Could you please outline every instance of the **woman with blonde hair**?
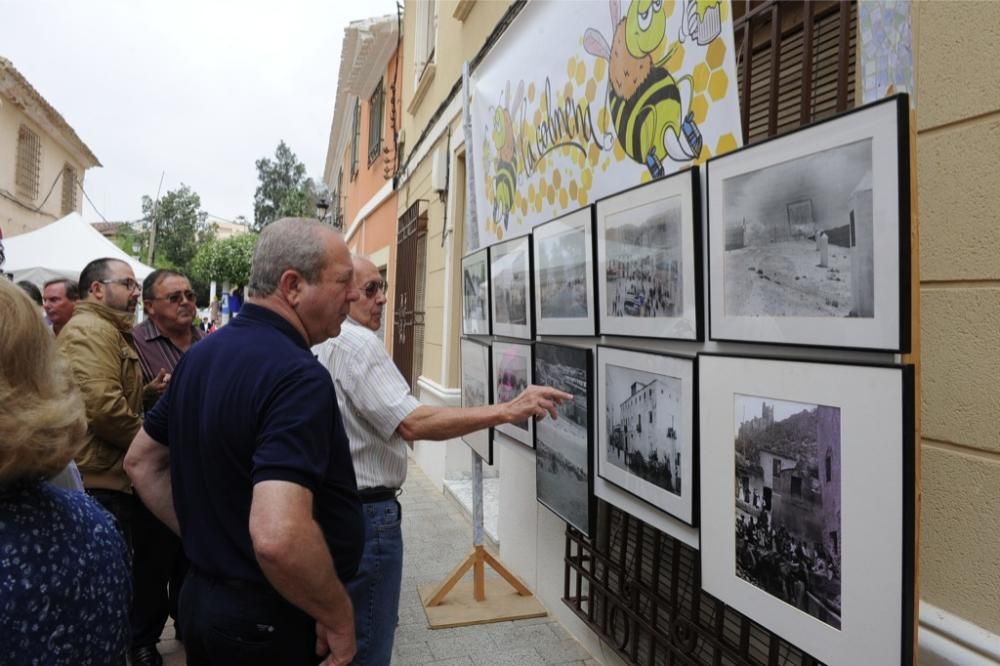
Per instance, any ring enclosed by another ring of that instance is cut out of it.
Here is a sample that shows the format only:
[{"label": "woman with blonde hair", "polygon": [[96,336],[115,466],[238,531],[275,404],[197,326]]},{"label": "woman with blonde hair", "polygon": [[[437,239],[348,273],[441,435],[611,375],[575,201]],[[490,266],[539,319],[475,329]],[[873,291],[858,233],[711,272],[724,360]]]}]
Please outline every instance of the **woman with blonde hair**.
[{"label": "woman with blonde hair", "polygon": [[45,481],[65,468],[79,447],[87,428],[83,403],[48,331],[30,299],[10,281],[0,279],[0,664],[122,664],[129,637],[130,572],[125,544],[110,516],[84,493],[61,489]]}]

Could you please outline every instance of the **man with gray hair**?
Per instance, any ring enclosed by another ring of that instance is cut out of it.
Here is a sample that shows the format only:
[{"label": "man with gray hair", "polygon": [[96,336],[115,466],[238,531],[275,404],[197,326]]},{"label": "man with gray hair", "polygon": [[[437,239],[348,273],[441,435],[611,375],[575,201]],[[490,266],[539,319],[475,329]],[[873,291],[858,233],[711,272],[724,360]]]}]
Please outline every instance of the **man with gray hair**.
[{"label": "man with gray hair", "polygon": [[180,534],[191,568],[181,591],[179,615],[189,664],[314,664],[326,654],[323,664],[349,664],[355,653],[353,610],[343,583],[354,575],[362,551],[364,528],[347,439],[330,375],[314,359],[309,347],[339,334],[352,302],[358,299],[349,252],[341,235],[316,220],[282,219],[264,228],[255,250],[248,288],[250,296],[237,319],[189,349],[178,363],[165,393],[150,411],[126,458],[126,467],[141,497],[155,515]]},{"label": "man with gray hair", "polygon": [[58,278],[45,282],[43,286],[43,298],[42,305],[48,319],[52,326],[53,334],[57,336],[75,312],[76,303],[79,297],[78,287],[75,281],[64,278]]},{"label": "man with gray hair", "polygon": [[390,663],[400,595],[403,548],[400,525],[402,508],[396,498],[407,474],[407,440],[445,440],[501,424],[519,422],[533,417],[556,416],[556,405],[573,396],[549,387],[531,386],[509,403],[477,407],[453,408],[424,405],[417,400],[374,331],[380,328],[387,286],[373,262],[357,255],[353,260],[355,285],[361,297],[352,303],[341,335],[313,349],[332,375],[348,435],[366,523],[365,548],[357,576],[347,584],[355,609],[358,653],[354,663],[360,666],[386,666]]}]

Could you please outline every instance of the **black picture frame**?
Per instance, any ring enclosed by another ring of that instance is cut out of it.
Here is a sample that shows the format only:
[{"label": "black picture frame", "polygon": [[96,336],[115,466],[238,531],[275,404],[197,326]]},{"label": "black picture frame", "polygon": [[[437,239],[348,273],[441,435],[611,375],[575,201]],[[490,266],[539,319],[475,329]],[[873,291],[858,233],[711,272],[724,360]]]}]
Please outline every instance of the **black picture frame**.
[{"label": "black picture frame", "polygon": [[[699,445],[697,356],[654,352],[598,344],[596,352],[597,428],[595,455],[597,476],[625,491],[632,497],[690,527],[698,527]],[[667,533],[680,537],[668,522],[658,527]]]},{"label": "black picture frame", "polygon": [[[531,236],[527,234],[492,244],[489,249],[490,316],[491,324],[492,335],[527,340],[534,338],[534,303],[532,241]],[[519,288],[516,282],[519,267],[523,272],[523,286]],[[510,320],[523,317],[523,323],[516,323]],[[523,303],[517,303],[517,297],[523,298]]]},{"label": "black picture frame", "polygon": [[862,663],[911,664],[913,656],[915,475],[914,430],[914,369],[908,365],[821,361],[707,353],[698,355],[701,434],[701,577],[704,590],[830,666]]},{"label": "black picture frame", "polygon": [[575,529],[588,536],[594,533],[593,527],[596,519],[596,502],[593,489],[593,349],[582,347],[536,342],[534,348],[534,374],[537,383],[554,387],[573,394],[575,399],[558,406],[559,419],[544,418],[535,422],[534,439],[536,458],[536,486],[537,500]]},{"label": "black picture frame", "polygon": [[[466,336],[461,338],[461,365],[462,369],[461,392],[461,407],[467,407],[488,405],[492,403],[492,372],[491,343],[485,340]],[[493,435],[492,428],[485,428],[464,435],[460,438],[480,456],[485,464],[493,465]]]},{"label": "black picture frame", "polygon": [[709,336],[711,340],[906,353],[911,345],[911,308],[909,102],[905,93],[882,100],[709,160],[706,165],[709,275]]},{"label": "black picture frame", "polygon": [[595,204],[595,225],[598,302],[598,327],[603,335],[657,338],[701,342],[704,338],[702,264],[700,170],[695,166],[598,200]]},{"label": "black picture frame", "polygon": [[589,205],[535,226],[532,231],[533,286],[535,331],[537,335],[582,336],[589,337],[598,335],[594,222],[594,207]]},{"label": "black picture frame", "polygon": [[491,335],[490,273],[489,247],[470,253],[461,259],[462,309],[462,334],[466,336],[471,335]]}]

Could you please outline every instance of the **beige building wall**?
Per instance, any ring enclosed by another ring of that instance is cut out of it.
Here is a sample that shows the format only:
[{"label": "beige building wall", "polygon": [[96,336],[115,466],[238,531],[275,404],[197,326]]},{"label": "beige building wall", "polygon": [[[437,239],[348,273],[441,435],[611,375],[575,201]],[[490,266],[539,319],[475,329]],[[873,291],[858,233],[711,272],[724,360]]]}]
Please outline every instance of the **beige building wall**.
[{"label": "beige building wall", "polygon": [[1000,635],[1000,257],[996,251],[1000,246],[1000,70],[995,66],[998,54],[995,29],[1000,23],[1000,2],[919,2],[913,4],[917,76],[917,153],[918,199],[921,242],[920,291],[923,380],[922,486],[923,494],[920,563],[922,599]]},{"label": "beige building wall", "polygon": [[[9,100],[0,95],[0,226],[5,236],[12,236],[34,230],[64,216],[62,209],[62,181],[57,182],[45,204],[41,205],[49,189],[60,174],[65,164],[69,164],[76,172],[81,183],[84,177],[84,167],[50,135],[30,119],[25,113]],[[39,178],[39,192],[37,198],[29,199],[18,194],[15,182],[16,175],[18,138],[21,125],[25,125],[39,136],[41,145],[41,166]],[[76,187],[76,212],[82,212],[82,192]],[[32,211],[42,205],[39,213]]]}]

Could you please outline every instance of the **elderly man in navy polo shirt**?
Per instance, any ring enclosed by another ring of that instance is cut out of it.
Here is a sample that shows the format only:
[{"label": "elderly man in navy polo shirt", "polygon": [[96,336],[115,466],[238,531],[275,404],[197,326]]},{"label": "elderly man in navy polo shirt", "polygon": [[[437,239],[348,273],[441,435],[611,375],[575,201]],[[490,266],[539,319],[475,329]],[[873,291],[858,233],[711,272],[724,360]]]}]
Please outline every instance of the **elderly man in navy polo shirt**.
[{"label": "elderly man in navy polo shirt", "polygon": [[166,392],[149,413],[126,458],[127,469],[140,496],[157,517],[180,534],[191,568],[181,592],[180,613],[188,664],[316,664],[348,664],[356,652],[351,602],[342,583],[355,574],[363,545],[364,525],[347,441],[331,377],[310,352],[309,347],[337,334],[359,292],[354,284],[351,258],[340,234],[314,220],[284,219],[265,227],[255,250],[248,287],[251,295],[236,320],[190,349],[179,361]]}]

